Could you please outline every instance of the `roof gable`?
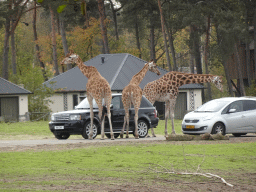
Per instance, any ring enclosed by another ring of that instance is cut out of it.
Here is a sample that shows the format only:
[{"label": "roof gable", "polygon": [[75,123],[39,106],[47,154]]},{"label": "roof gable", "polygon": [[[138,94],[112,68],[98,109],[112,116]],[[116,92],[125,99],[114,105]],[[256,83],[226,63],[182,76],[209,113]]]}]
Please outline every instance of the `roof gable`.
[{"label": "roof gable", "polygon": [[[124,53],[118,54],[101,54],[83,63],[88,66],[92,66],[96,67],[99,72],[109,83],[112,91],[122,91],[125,86],[129,83],[133,76],[139,72],[144,66],[147,61],[145,61],[132,55]],[[57,91],[63,92],[68,91],[66,92],[86,91],[86,85],[88,81],[87,77],[83,75],[79,68],[75,67],[45,82],[44,84],[51,87]],[[158,68],[161,73],[160,76],[150,71],[147,72],[144,78],[140,84],[140,87],[143,89],[146,84],[159,78],[169,72],[159,67]],[[55,82],[54,85],[49,84],[52,82]]]},{"label": "roof gable", "polygon": [[31,92],[15,84],[0,77],[0,95],[9,95],[26,94],[32,94]]}]

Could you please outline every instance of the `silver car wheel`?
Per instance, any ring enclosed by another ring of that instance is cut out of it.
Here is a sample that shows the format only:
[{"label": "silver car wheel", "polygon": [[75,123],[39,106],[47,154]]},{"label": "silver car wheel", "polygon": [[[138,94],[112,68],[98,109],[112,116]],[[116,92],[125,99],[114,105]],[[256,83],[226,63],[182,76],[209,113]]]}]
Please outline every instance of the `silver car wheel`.
[{"label": "silver car wheel", "polygon": [[214,125],[212,129],[212,134],[216,134],[221,133],[219,134],[225,135],[225,126],[221,123],[219,122],[215,124]]},{"label": "silver car wheel", "polygon": [[[97,135],[97,127],[93,122],[93,137],[94,139]],[[90,122],[86,127],[86,134],[89,135],[91,126]]]},{"label": "silver car wheel", "polygon": [[[83,131],[82,136],[86,139],[90,138],[89,137],[90,130],[91,124],[90,120],[89,122],[86,123]],[[92,138],[94,139],[97,135],[98,134],[98,130],[97,123],[96,125],[93,121],[93,134]]]},{"label": "silver car wheel", "polygon": [[148,133],[148,126],[146,122],[142,120],[139,120],[138,123],[138,134],[140,138],[144,138]]}]

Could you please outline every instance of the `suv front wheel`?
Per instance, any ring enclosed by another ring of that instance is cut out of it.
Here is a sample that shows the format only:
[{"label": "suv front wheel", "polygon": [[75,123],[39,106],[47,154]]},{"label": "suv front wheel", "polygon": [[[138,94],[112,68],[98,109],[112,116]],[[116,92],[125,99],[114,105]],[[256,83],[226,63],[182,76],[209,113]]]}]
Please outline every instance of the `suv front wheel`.
[{"label": "suv front wheel", "polygon": [[[88,139],[89,137],[90,130],[91,124],[91,122],[89,121],[85,124],[84,129],[82,135],[84,139]],[[96,123],[94,121],[93,124],[93,139],[97,136],[98,132],[98,127]]]},{"label": "suv front wheel", "polygon": [[[139,138],[143,138],[147,136],[148,132],[148,125],[146,121],[142,120],[138,120],[138,132]],[[135,132],[133,132],[134,137],[135,136]]]}]

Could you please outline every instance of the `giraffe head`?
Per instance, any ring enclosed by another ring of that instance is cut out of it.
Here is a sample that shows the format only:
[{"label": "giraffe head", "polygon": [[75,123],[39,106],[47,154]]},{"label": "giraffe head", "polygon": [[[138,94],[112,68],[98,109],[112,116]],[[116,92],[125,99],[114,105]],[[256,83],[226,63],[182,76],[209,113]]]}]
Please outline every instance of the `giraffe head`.
[{"label": "giraffe head", "polygon": [[76,63],[76,62],[79,57],[79,56],[72,51],[70,51],[66,56],[60,63],[62,65],[72,64]]},{"label": "giraffe head", "polygon": [[215,86],[222,92],[223,90],[222,80],[222,76],[214,76],[210,79],[212,80],[212,84],[213,82]]},{"label": "giraffe head", "polygon": [[149,67],[149,71],[156,73],[157,75],[161,75],[160,71],[158,69],[156,64],[153,60],[153,59],[149,62],[148,63]]}]

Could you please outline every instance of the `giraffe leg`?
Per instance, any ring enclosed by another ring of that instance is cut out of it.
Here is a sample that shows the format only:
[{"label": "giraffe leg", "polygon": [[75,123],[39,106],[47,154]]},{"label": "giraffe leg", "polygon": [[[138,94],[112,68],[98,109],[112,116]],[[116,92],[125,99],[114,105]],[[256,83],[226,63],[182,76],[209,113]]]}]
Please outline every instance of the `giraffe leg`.
[{"label": "giraffe leg", "polygon": [[174,115],[175,105],[176,99],[172,99],[170,102],[170,110],[172,125],[172,133],[170,133],[175,135],[176,134],[174,124]]},{"label": "giraffe leg", "polygon": [[134,118],[135,124],[135,139],[139,139],[138,132],[138,110],[135,110],[135,114]]},{"label": "giraffe leg", "polygon": [[165,104],[165,137],[168,137],[167,125],[169,116],[170,103],[168,100]]},{"label": "giraffe leg", "polygon": [[154,134],[154,130],[155,129],[151,128],[152,137],[156,137],[155,132]]},{"label": "giraffe leg", "polygon": [[129,108],[128,111],[126,114],[127,114],[126,117],[126,138],[129,138]]},{"label": "giraffe leg", "polygon": [[101,139],[104,140],[104,126],[105,114],[102,114],[103,111],[102,100],[100,97],[99,99],[95,99],[96,102],[99,108],[99,112],[98,114],[101,126]]},{"label": "giraffe leg", "polygon": [[90,115],[91,125],[89,133],[89,139],[92,140],[93,132],[93,121],[94,117],[93,108],[93,99],[89,94],[88,96],[88,100],[90,107]]},{"label": "giraffe leg", "polygon": [[[111,117],[110,107],[111,103],[112,96],[110,94],[110,96],[106,102],[107,104],[107,114],[109,122],[110,130],[111,134],[110,132],[111,138],[111,140],[114,140],[114,135],[112,126]],[[103,133],[104,131],[104,125],[103,126]],[[102,123],[104,124],[104,122]]]},{"label": "giraffe leg", "polygon": [[124,122],[123,127],[120,134],[120,138],[123,138],[125,126],[126,126],[126,116],[124,116]]}]

